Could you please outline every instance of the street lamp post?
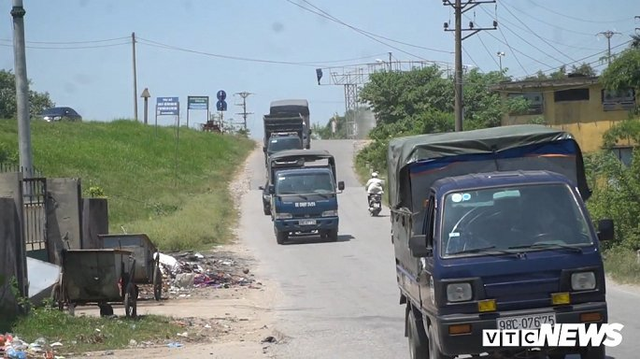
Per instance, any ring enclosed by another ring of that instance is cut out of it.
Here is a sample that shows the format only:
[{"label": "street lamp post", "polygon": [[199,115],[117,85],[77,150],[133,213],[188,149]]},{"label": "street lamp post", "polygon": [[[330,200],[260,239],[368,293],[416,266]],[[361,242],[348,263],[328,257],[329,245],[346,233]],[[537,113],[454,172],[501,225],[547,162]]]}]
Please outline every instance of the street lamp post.
[{"label": "street lamp post", "polygon": [[501,74],[503,70],[502,63],[502,57],[506,55],[504,52],[499,51],[498,53],[497,51],[497,55],[499,59],[499,64]]}]

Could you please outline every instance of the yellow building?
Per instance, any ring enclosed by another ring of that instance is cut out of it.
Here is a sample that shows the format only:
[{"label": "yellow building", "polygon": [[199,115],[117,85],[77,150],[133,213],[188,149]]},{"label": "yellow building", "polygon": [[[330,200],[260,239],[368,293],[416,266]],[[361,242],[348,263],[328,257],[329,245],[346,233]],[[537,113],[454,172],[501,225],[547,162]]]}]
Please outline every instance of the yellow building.
[{"label": "yellow building", "polygon": [[[565,79],[551,80],[531,80],[515,82],[506,82],[493,86],[492,90],[499,92],[504,99],[515,97],[523,97],[529,100],[528,110],[524,112],[506,114],[502,120],[502,125],[507,125],[531,123],[535,118],[542,118],[547,125],[567,131],[575,137],[583,152],[591,152],[602,148],[602,137],[605,131],[617,122],[629,118],[629,111],[634,108],[638,99],[633,90],[613,92],[604,90],[597,77],[571,76]],[[621,158],[625,163],[631,151],[629,144],[620,144],[617,150]]]}]

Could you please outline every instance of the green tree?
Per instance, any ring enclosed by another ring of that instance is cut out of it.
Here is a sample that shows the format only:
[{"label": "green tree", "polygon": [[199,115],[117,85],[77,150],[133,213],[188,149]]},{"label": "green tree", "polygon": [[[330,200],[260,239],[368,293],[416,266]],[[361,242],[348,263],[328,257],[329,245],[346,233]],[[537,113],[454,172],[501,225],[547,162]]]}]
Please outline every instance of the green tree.
[{"label": "green tree", "polygon": [[617,55],[608,67],[603,72],[600,77],[600,81],[607,90],[613,90],[640,89],[640,49],[636,48],[629,48]]},{"label": "green tree", "polygon": [[571,69],[571,73],[574,74],[590,77],[594,77],[598,75],[597,74],[595,70],[590,64],[586,63],[583,63],[579,66],[573,65]]},{"label": "green tree", "polygon": [[[11,70],[0,70],[0,118],[8,119],[9,118],[16,118],[17,114],[16,99],[15,76]],[[55,106],[55,105],[50,98],[48,92],[40,93],[30,90],[29,91],[30,115],[33,118],[38,116],[44,109]],[[31,85],[31,81],[29,81],[29,85]]]}]

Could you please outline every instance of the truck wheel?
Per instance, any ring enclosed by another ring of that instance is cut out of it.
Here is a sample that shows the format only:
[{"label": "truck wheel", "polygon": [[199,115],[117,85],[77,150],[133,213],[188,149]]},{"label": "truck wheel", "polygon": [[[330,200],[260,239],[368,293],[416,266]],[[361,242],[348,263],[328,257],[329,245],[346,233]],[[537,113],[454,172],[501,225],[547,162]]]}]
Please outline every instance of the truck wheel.
[{"label": "truck wheel", "polygon": [[453,357],[447,356],[446,356],[440,352],[440,350],[437,344],[435,333],[435,330],[433,329],[433,325],[429,325],[429,359],[450,359]]},{"label": "truck wheel", "polygon": [[416,320],[416,316],[410,305],[408,304],[409,308],[406,314],[406,324],[408,328],[408,341],[411,359],[431,359],[429,352],[428,340],[425,334],[423,325],[421,321]]},{"label": "truck wheel", "polygon": [[338,240],[338,229],[332,229],[327,232],[327,235],[330,241],[337,242]]},{"label": "truck wheel", "polygon": [[285,243],[288,238],[288,232],[276,232],[276,235],[277,243],[281,245]]},{"label": "truck wheel", "polygon": [[581,353],[581,359],[605,359],[606,357],[605,353],[605,349],[604,345],[599,347],[592,348],[588,348],[585,352]]}]

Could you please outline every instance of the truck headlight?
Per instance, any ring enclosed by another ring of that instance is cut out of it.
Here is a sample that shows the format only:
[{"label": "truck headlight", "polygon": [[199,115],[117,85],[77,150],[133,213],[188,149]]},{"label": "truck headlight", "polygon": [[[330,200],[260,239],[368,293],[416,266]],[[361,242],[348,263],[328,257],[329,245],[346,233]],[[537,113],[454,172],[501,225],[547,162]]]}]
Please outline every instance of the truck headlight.
[{"label": "truck headlight", "polygon": [[338,211],[336,210],[327,210],[322,212],[322,217],[331,217],[338,216]]},{"label": "truck headlight", "polygon": [[290,219],[292,218],[292,214],[290,213],[276,213],[275,217],[277,218],[275,219]]},{"label": "truck headlight", "polygon": [[580,272],[571,274],[571,284],[572,290],[580,291],[583,290],[590,290],[595,289],[596,285],[596,280],[594,272]]},{"label": "truck headlight", "polygon": [[472,299],[472,288],[470,283],[456,283],[447,285],[447,300],[450,302],[456,302],[467,301]]}]

